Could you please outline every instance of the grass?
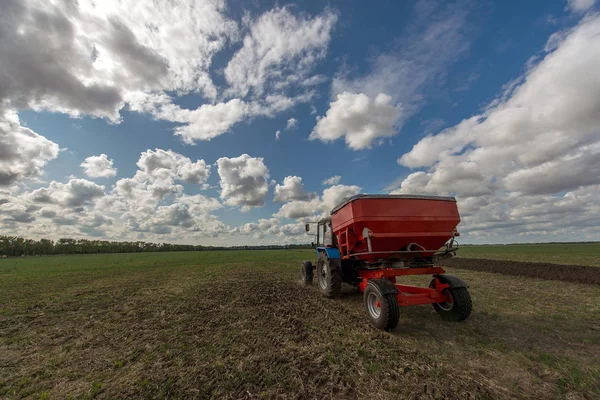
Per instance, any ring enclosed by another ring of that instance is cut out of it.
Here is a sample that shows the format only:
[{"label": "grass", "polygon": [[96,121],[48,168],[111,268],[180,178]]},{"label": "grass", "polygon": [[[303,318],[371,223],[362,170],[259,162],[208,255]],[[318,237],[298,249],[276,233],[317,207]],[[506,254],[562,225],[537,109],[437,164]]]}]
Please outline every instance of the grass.
[{"label": "grass", "polygon": [[573,243],[562,243],[558,244],[527,244],[505,245],[489,245],[463,246],[458,250],[457,255],[464,258],[474,258],[548,263],[574,265],[600,266],[600,243],[591,243],[587,244]]},{"label": "grass", "polygon": [[[365,319],[361,295],[351,288],[345,288],[342,298],[331,300],[321,297],[314,288],[299,285],[300,260],[314,257],[311,251],[234,251],[224,252],[103,255],[28,258],[0,260],[0,398],[192,398],[248,398],[252,397],[325,398],[598,398],[600,388],[600,286],[528,279],[464,270],[449,271],[469,281],[475,311],[465,323],[446,323],[428,306],[403,308],[400,324],[391,334],[372,329]],[[402,281],[425,284],[425,277],[413,277]]]}]

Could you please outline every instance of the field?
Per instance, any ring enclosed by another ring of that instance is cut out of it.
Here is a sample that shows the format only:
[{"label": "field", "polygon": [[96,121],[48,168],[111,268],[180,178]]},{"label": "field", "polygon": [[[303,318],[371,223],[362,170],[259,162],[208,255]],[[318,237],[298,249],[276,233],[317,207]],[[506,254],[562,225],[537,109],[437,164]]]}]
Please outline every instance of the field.
[{"label": "field", "polygon": [[[469,282],[474,305],[473,315],[463,323],[445,322],[428,306],[402,308],[400,325],[390,334],[372,329],[365,319],[361,293],[346,287],[341,298],[330,300],[321,297],[314,288],[299,285],[300,260],[313,258],[312,251],[261,251],[158,253],[41,257],[0,260],[0,398],[208,398],[246,398],[275,397],[300,398],[599,398],[600,388],[600,285],[547,280],[452,268],[447,270]],[[416,277],[402,281],[425,284],[428,278]]]},{"label": "field", "polygon": [[462,258],[474,258],[498,260],[509,260],[513,261],[564,264],[595,266],[600,267],[600,243],[590,243],[586,244],[578,243],[562,243],[560,244],[529,244],[507,245],[490,245],[464,246],[460,248],[458,255]]}]

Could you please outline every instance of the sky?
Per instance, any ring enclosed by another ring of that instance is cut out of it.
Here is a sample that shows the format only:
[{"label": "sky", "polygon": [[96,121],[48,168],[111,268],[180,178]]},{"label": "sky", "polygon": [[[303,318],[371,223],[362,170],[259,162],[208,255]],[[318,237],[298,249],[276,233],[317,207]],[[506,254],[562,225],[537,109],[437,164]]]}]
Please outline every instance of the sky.
[{"label": "sky", "polygon": [[600,240],[600,8],[595,0],[467,1],[286,1],[102,0],[3,0],[0,6],[0,234],[55,239],[62,237],[218,245],[305,243],[311,240],[304,231],[304,223],[324,216],[344,198],[359,193],[455,195],[462,220],[459,226],[462,243],[497,243]]}]

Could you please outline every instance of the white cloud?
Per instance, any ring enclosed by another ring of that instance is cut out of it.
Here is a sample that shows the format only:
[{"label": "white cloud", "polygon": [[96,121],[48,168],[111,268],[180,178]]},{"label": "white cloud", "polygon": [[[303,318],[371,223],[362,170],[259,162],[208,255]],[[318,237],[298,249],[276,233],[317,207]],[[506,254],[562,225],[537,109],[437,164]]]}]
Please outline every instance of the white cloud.
[{"label": "white cloud", "polygon": [[199,140],[210,140],[227,132],[236,124],[250,118],[262,116],[272,118],[279,113],[292,108],[298,104],[310,101],[315,94],[313,90],[291,97],[280,94],[269,94],[263,99],[248,102],[238,99],[233,99],[226,102],[221,102],[214,104],[204,104],[194,110],[184,109],[173,103],[171,97],[164,95],[147,95],[143,93],[137,93],[130,98],[130,108],[134,111],[151,113],[155,118],[183,124],[174,129],[175,134],[180,136],[185,143],[192,144]]},{"label": "white cloud", "polygon": [[53,142],[25,127],[21,126],[17,113],[12,110],[4,110],[0,107],[0,186],[7,186],[27,178],[34,178],[42,174],[42,168],[51,160],[55,159],[59,153],[59,146]]},{"label": "white cloud", "polygon": [[567,9],[569,9],[574,12],[584,12],[588,10],[593,7],[596,2],[596,0],[567,0]]},{"label": "white cloud", "polygon": [[297,119],[293,118],[289,118],[286,125],[286,130],[288,130],[293,129],[297,127],[298,123]]},{"label": "white cloud", "polygon": [[315,197],[308,200],[293,200],[283,205],[278,212],[273,215],[277,218],[287,218],[294,219],[323,214],[327,214],[345,198],[360,193],[361,187],[354,185],[334,185],[324,190],[321,197]]},{"label": "white cloud", "polygon": [[105,187],[84,179],[70,179],[66,184],[54,181],[51,182],[47,188],[41,188],[26,194],[26,196],[35,202],[42,203],[58,204],[64,207],[74,208],[93,205],[95,200],[105,195],[104,191]]},{"label": "white cloud", "polygon": [[271,88],[280,89],[292,83],[304,80],[314,67],[317,61],[324,57],[330,40],[331,31],[337,20],[337,15],[330,11],[326,11],[312,18],[302,14],[298,16],[292,14],[287,7],[273,9],[263,14],[256,20],[245,20],[250,29],[243,41],[243,47],[235,53],[225,69],[225,78],[231,87],[230,93],[244,97],[252,90],[256,96],[260,96]]},{"label": "white cloud", "polygon": [[269,189],[269,171],[264,162],[263,158],[257,158],[251,157],[247,153],[235,158],[222,157],[217,160],[218,172],[220,179],[221,197],[226,205],[242,207],[242,210],[247,210],[251,207],[263,206]]},{"label": "white cloud", "polygon": [[218,199],[197,194],[189,195],[183,193],[183,186],[176,181],[201,182],[207,179],[209,168],[202,159],[195,162],[175,152],[158,149],[142,153],[138,162],[139,169],[133,177],[120,179],[109,192],[105,187],[84,179],[71,179],[66,183],[53,181],[46,187],[22,193],[18,188],[0,192],[3,197],[0,201],[0,226],[4,232],[33,238],[46,237],[102,237],[112,240],[128,240],[165,241],[165,235],[169,234],[168,241],[193,243],[200,239],[222,241],[220,237],[230,229],[211,213],[223,206]]},{"label": "white cloud", "polygon": [[189,183],[193,183],[197,184],[206,182],[210,174],[211,167],[203,160],[199,160],[192,162],[189,158],[170,150],[155,149],[157,150],[149,150],[141,153],[140,158],[137,164],[141,171],[144,175],[153,179],[159,179],[164,181],[177,179]]},{"label": "white cloud", "polygon": [[302,178],[297,176],[289,176],[285,177],[282,185],[277,184],[274,191],[274,202],[285,202],[295,200],[308,200],[311,196],[306,191],[302,182]]},{"label": "white cloud", "polygon": [[185,124],[175,129],[175,134],[181,136],[184,142],[191,144],[198,140],[209,140],[229,131],[232,126],[241,121],[247,116],[253,114],[247,103],[238,99],[233,99],[225,103],[209,104],[205,104],[194,110],[182,109],[175,105],[170,104],[162,108],[157,117],[174,122],[179,122]]},{"label": "white cloud", "polygon": [[11,106],[40,108],[77,115],[84,114],[106,117],[116,122],[129,92],[140,91],[148,93],[155,91],[199,92],[210,98],[216,98],[216,89],[208,73],[213,56],[237,35],[237,24],[224,16],[225,6],[223,1],[198,2],[187,0],[176,2],[159,0],[144,4],[132,0],[95,2],[91,0],[51,3],[33,0],[29,2],[10,1],[3,9],[0,35],[5,38],[0,64],[0,97],[8,100]]},{"label": "white cloud", "polygon": [[99,156],[93,156],[87,157],[84,161],[80,166],[84,169],[85,174],[89,177],[94,178],[106,178],[115,176],[117,173],[117,169],[113,167],[113,160],[109,160],[106,154],[102,154]]},{"label": "white cloud", "polygon": [[359,186],[353,185],[335,185],[329,188],[328,188],[323,191],[322,199],[324,208],[328,211],[334,208],[341,203],[343,199],[360,193],[361,189]]},{"label": "white cloud", "polygon": [[[436,135],[424,138],[398,160],[403,166],[428,169],[410,174],[396,191],[400,193],[420,193],[457,194],[461,211],[465,208],[467,217],[463,224],[471,231],[494,227],[501,230],[506,226],[520,226],[523,231],[534,234],[552,228],[551,222],[546,217],[537,221],[523,220],[522,216],[547,207],[548,212],[559,210],[565,216],[558,225],[567,230],[582,222],[582,215],[589,219],[591,210],[597,209],[598,203],[588,194],[600,185],[600,71],[597,67],[600,63],[600,15],[586,16],[574,29],[552,35],[545,49],[546,55],[536,64],[530,65],[523,77],[511,83],[498,99],[492,102],[484,114],[472,117]],[[586,198],[588,203],[577,199]]]},{"label": "white cloud", "polygon": [[341,176],[337,175],[326,179],[321,183],[324,185],[337,185],[341,180]]},{"label": "white cloud", "polygon": [[472,6],[464,1],[452,3],[426,0],[417,2],[412,11],[411,24],[407,26],[390,51],[374,57],[369,73],[352,79],[350,71],[341,71],[333,82],[333,93],[337,94],[347,91],[357,93],[364,93],[373,98],[380,93],[386,93],[392,96],[394,104],[400,103],[407,113],[413,113],[423,101],[428,87],[438,85],[444,81],[447,68],[466,53],[470,47],[469,24],[466,19]]},{"label": "white cloud", "polygon": [[241,226],[233,228],[231,232],[234,235],[252,235],[254,239],[264,239],[268,234],[271,238],[273,235],[277,237],[277,243],[298,243],[307,242],[308,240],[305,234],[304,225],[302,221],[291,223],[283,223],[274,217],[270,219],[260,219],[256,222],[247,223]]},{"label": "white cloud", "polygon": [[318,119],[315,127],[310,136],[311,140],[317,139],[327,142],[344,137],[348,146],[354,150],[369,148],[373,142],[379,139],[395,135],[397,131],[395,125],[402,115],[402,108],[393,105],[391,96],[381,93],[372,98],[363,93],[354,93],[344,92],[337,95],[337,99],[330,103],[330,107],[325,116]]},{"label": "white cloud", "polygon": [[319,198],[315,198],[307,201],[301,201],[295,200],[284,204],[274,216],[281,218],[281,217],[293,219],[301,218],[310,216],[316,214],[321,213],[323,210],[322,202]]},{"label": "white cloud", "polygon": [[[158,0],[144,5],[132,0],[114,0],[47,3],[41,0],[22,2],[10,0],[3,9],[0,26],[0,36],[6,39],[0,53],[0,103],[10,109],[30,109],[66,113],[72,116],[88,115],[106,118],[115,123],[121,122],[120,110],[127,106],[132,111],[149,113],[156,118],[181,124],[173,130],[185,143],[192,144],[200,140],[209,140],[230,131],[236,123],[258,116],[269,117],[312,99],[317,92],[310,88],[323,82],[325,77],[310,74],[317,62],[324,58],[337,15],[329,10],[313,17],[306,14],[295,15],[287,8],[275,8],[253,20],[245,16],[243,22],[248,30],[242,46],[233,56],[223,73],[230,87],[226,96],[220,95],[210,76],[210,69],[213,57],[230,43],[240,39],[238,24],[227,17],[225,2],[221,0],[197,2],[193,0]],[[192,110],[182,108],[173,103],[172,94],[179,96],[190,93],[203,96],[208,102]],[[253,102],[242,100],[251,88],[254,92]],[[242,96],[227,100],[230,94]]]},{"label": "white cloud", "polygon": [[143,220],[153,212],[162,200],[169,198],[173,201],[182,201],[184,188],[179,182],[184,182],[194,184],[199,184],[203,187],[210,174],[210,166],[206,164],[204,160],[198,160],[194,162],[189,158],[170,150],[155,149],[142,152],[137,163],[139,169],[133,177],[120,179],[116,183],[110,198],[115,204],[107,204],[107,209],[111,210],[118,206],[128,211],[130,219],[136,221],[137,225],[143,225]]},{"label": "white cloud", "polygon": [[[391,51],[379,55],[374,58],[369,72],[365,76],[352,77],[352,71],[346,67],[339,72],[332,84],[332,93],[338,97],[331,104],[325,117],[319,119],[310,138],[331,141],[344,136],[349,147],[355,150],[372,147],[373,142],[378,143],[383,138],[398,134],[404,121],[418,110],[425,101],[430,91],[444,83],[446,70],[469,50],[470,43],[467,20],[468,11],[472,8],[464,2],[448,3],[433,1],[418,1],[414,7],[411,17],[411,23],[405,29],[403,35],[396,39]],[[375,115],[360,110],[368,107],[376,111]],[[357,110],[350,112],[345,109],[354,106]]]},{"label": "white cloud", "polygon": [[276,140],[279,140],[280,139],[281,131],[279,130],[278,129],[275,133]]}]

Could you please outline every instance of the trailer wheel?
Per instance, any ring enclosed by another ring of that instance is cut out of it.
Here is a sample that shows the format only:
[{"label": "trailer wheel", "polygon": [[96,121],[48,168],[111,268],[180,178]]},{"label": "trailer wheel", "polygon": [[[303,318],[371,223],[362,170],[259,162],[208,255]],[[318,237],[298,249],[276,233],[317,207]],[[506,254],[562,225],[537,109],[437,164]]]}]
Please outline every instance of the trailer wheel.
[{"label": "trailer wheel", "polygon": [[400,310],[396,294],[392,293],[386,294],[384,296],[375,283],[369,282],[366,287],[364,293],[364,302],[368,319],[371,324],[375,327],[386,331],[390,331],[396,327],[399,321]]},{"label": "trailer wheel", "polygon": [[[449,287],[441,292],[445,294],[450,294],[452,301],[448,302],[434,303],[433,306],[437,313],[444,319],[455,322],[459,322],[468,318],[472,310],[472,302],[470,294],[466,287]],[[431,280],[430,287],[435,288],[435,280]]]},{"label": "trailer wheel", "polygon": [[313,266],[311,262],[312,261],[303,261],[302,268],[302,280],[303,284],[308,285],[312,285],[313,281]]},{"label": "trailer wheel", "polygon": [[341,263],[339,259],[329,259],[325,252],[321,252],[318,257],[316,266],[318,287],[320,292],[327,297],[333,297],[338,296],[341,290],[342,276]]}]

